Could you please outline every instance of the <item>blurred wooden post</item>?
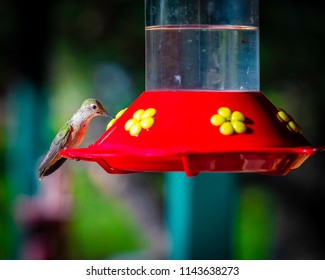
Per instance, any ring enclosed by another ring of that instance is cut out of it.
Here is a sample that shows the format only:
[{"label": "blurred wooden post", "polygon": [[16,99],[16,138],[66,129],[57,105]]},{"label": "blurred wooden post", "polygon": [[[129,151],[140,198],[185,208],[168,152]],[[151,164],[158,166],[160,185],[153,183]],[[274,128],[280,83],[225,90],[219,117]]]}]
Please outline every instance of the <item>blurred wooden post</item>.
[{"label": "blurred wooden post", "polygon": [[166,176],[166,206],[167,226],[171,244],[170,259],[231,259],[233,256],[233,240],[235,217],[236,211],[238,208],[238,189],[237,176],[233,174],[215,173],[201,174],[195,177],[191,178],[186,177],[184,173],[168,173]]}]

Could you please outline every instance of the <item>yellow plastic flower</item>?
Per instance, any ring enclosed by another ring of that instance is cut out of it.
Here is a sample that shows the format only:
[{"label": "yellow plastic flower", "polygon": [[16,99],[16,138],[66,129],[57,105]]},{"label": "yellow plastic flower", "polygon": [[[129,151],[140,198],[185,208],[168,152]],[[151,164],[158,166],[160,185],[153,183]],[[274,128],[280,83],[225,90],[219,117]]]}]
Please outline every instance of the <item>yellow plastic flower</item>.
[{"label": "yellow plastic flower", "polygon": [[147,129],[147,130],[153,126],[154,122],[154,117],[156,113],[156,109],[152,108],[145,109],[147,110],[141,109],[137,110],[133,115],[131,119],[130,119],[126,122],[124,127],[126,131],[129,131],[130,135],[133,136],[138,136],[142,129]]},{"label": "yellow plastic flower", "polygon": [[120,118],[127,109],[128,108],[126,108],[121,110],[116,114],[115,118],[111,119],[109,123],[107,125],[106,130],[107,130],[111,127],[112,127],[114,123],[115,123],[118,118]]},{"label": "yellow plastic flower", "polygon": [[237,111],[232,112],[229,108],[225,107],[220,107],[218,110],[218,114],[214,114],[210,119],[211,124],[215,126],[218,126],[219,128],[220,133],[224,135],[230,135],[234,133],[239,133],[237,134],[245,133],[246,131],[246,127],[244,123],[245,119],[244,115],[241,112]]},{"label": "yellow plastic flower", "polygon": [[278,109],[277,117],[282,123],[286,124],[286,126],[290,131],[298,133],[301,133],[301,127],[297,124],[293,118],[293,117],[288,114],[282,109]]}]

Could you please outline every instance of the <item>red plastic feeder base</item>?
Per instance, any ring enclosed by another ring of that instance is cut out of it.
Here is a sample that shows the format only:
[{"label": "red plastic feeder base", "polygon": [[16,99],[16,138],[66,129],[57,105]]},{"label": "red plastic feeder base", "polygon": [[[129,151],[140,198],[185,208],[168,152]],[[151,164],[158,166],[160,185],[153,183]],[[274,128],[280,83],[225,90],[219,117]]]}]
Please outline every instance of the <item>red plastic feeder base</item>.
[{"label": "red plastic feeder base", "polygon": [[201,172],[254,172],[275,175],[284,175],[298,167],[317,150],[302,135],[299,127],[291,116],[281,109],[276,108],[261,92],[190,91],[147,91],[142,93],[103,135],[93,144],[86,148],[70,149],[61,150],[61,155],[70,159],[92,161],[96,162],[109,173],[118,174],[148,171],[156,172],[185,171],[188,176],[194,176]]}]

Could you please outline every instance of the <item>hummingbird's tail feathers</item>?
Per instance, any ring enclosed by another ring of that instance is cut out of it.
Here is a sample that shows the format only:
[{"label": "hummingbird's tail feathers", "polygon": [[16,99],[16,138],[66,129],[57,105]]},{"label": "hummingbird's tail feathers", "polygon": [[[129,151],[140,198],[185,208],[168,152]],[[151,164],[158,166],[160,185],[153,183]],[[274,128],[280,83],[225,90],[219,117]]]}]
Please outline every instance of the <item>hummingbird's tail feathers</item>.
[{"label": "hummingbird's tail feathers", "polygon": [[67,159],[62,157],[53,164],[52,165],[48,165],[42,166],[42,163],[40,166],[38,170],[39,170],[39,177],[40,181],[44,176],[47,176],[51,174],[57,170]]}]

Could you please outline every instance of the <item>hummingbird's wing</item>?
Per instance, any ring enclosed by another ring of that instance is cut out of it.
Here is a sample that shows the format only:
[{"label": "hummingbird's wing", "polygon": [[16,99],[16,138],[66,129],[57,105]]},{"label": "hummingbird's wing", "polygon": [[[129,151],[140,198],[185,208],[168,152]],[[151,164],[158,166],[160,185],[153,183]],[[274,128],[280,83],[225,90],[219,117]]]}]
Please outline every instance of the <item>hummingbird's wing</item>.
[{"label": "hummingbird's wing", "polygon": [[73,129],[71,125],[67,122],[59,131],[51,144],[50,148],[48,152],[41,163],[38,169],[39,173],[39,177],[41,180],[43,176],[46,176],[52,173],[58,169],[66,160],[66,158],[61,157],[59,153],[60,149],[67,146],[66,145],[67,141]]}]

